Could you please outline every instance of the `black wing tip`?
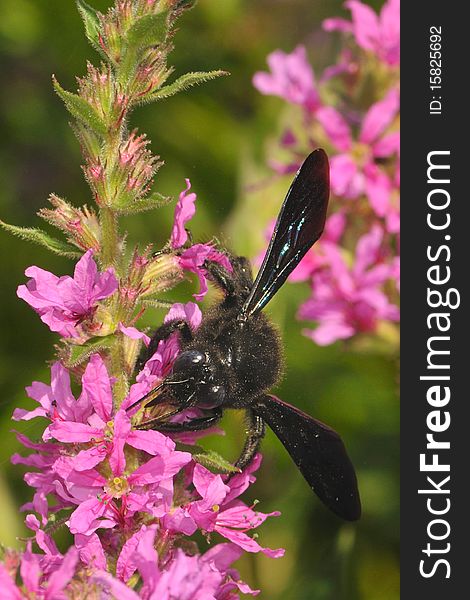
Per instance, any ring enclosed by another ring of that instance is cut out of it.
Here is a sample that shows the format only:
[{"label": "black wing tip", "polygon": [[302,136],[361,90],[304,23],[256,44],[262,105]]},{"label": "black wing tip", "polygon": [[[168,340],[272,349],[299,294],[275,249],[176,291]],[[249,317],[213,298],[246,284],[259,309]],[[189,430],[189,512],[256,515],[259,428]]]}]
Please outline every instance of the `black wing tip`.
[{"label": "black wing tip", "polygon": [[317,166],[322,166],[329,167],[329,161],[327,153],[324,149],[319,147],[312,151],[306,158],[304,162],[305,164],[308,160],[310,162],[314,161],[319,165]]},{"label": "black wing tip", "polygon": [[348,493],[343,493],[339,496],[334,498],[330,496],[326,496],[309,482],[311,488],[323,504],[327,508],[337,516],[347,521],[352,522],[359,520],[361,516],[362,512],[361,502],[358,489],[356,484],[348,489],[351,491]]},{"label": "black wing tip", "polygon": [[329,196],[330,190],[330,166],[328,156],[326,152],[322,148],[318,148],[312,152],[310,156],[315,160],[315,167],[314,165],[316,176],[321,180],[323,180],[326,187],[326,202],[328,203]]},{"label": "black wing tip", "polygon": [[362,510],[361,503],[358,495],[354,496],[356,497],[351,498],[349,502],[345,505],[339,506],[333,506],[329,505],[329,508],[338,516],[347,521],[352,522],[357,521],[361,518]]}]

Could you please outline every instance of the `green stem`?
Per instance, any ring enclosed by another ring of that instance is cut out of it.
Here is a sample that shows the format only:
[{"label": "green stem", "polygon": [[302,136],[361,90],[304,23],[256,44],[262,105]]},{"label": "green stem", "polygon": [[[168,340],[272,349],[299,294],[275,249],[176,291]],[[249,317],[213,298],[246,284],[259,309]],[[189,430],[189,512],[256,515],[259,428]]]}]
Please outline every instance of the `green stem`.
[{"label": "green stem", "polygon": [[116,213],[113,209],[105,206],[100,207],[101,241],[101,260],[103,268],[106,268],[110,266],[117,268],[117,258],[119,254],[119,249],[118,222]]}]

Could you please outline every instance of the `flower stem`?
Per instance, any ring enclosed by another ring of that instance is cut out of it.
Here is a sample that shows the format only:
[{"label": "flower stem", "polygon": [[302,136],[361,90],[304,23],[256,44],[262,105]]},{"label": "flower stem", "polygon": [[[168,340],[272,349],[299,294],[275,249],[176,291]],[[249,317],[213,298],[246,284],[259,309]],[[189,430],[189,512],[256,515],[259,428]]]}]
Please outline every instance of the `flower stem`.
[{"label": "flower stem", "polygon": [[119,251],[118,221],[116,213],[111,207],[101,206],[100,211],[101,237],[101,257],[102,267],[105,268],[112,266],[119,270],[117,262]]}]

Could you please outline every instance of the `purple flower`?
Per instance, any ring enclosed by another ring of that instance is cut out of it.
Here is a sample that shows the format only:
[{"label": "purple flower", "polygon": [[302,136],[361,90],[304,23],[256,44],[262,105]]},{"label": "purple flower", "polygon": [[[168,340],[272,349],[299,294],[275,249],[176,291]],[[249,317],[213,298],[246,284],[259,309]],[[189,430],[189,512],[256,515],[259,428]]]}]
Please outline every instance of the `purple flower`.
[{"label": "purple flower", "polygon": [[[230,262],[224,254],[214,249],[213,245],[209,244],[195,244],[177,254],[176,261],[181,269],[197,274],[200,284],[200,289],[194,296],[198,301],[202,300],[208,290],[207,279],[208,275],[204,265],[206,261],[216,262],[220,264],[229,271],[233,271]],[[187,241],[188,237],[185,227],[186,222],[194,216],[195,212],[195,207],[196,193],[186,194],[191,187],[190,180],[186,179],[187,188],[179,195],[179,200],[175,209],[174,222],[170,241],[172,249],[177,249],[182,248]]]},{"label": "purple flower", "polygon": [[191,184],[189,179],[186,179],[186,189],[181,192],[175,209],[174,220],[170,241],[173,248],[178,248],[184,245],[188,239],[188,235],[185,228],[186,222],[192,219],[196,212],[195,203],[197,197],[194,192],[188,193],[191,188]]},{"label": "purple flower", "polygon": [[9,600],[22,600],[26,597],[47,600],[57,600],[68,597],[64,592],[74,575],[78,561],[78,554],[75,548],[70,548],[65,556],[51,560],[46,556],[32,553],[31,542],[28,542],[27,547],[20,560],[19,573],[22,585],[17,586],[16,577],[8,572],[0,562],[0,583],[2,591],[2,597]]},{"label": "purple flower", "polygon": [[400,0],[387,0],[383,6],[379,16],[367,5],[357,0],[348,0],[344,5],[351,10],[352,22],[339,18],[331,18],[324,21],[323,26],[325,30],[330,31],[337,30],[353,34],[358,45],[363,49],[375,53],[380,60],[391,66],[397,66],[400,62]]},{"label": "purple flower", "polygon": [[119,286],[112,267],[100,274],[93,258],[93,250],[88,250],[76,265],[73,277],[67,276],[58,277],[49,272],[34,266],[27,268],[25,273],[30,279],[26,285],[20,285],[17,290],[17,295],[28,303],[39,314],[42,321],[47,324],[52,331],[58,332],[62,337],[80,338],[83,334],[81,325],[85,322],[92,320],[98,301],[105,299],[114,293]]},{"label": "purple flower", "polygon": [[[220,544],[212,548],[203,555],[188,556],[180,549],[176,550],[164,569],[160,569],[158,556],[155,548],[156,526],[145,527],[145,525],[125,543],[118,559],[115,578],[105,572],[100,571],[94,575],[93,579],[116,596],[128,600],[148,599],[171,600],[175,598],[182,600],[234,600],[239,597],[230,593],[233,591],[256,595],[259,591],[253,591],[239,579],[239,573],[234,569],[230,568],[232,563],[240,557],[242,551],[233,544]],[[131,591],[124,585],[137,570],[143,582],[139,594]]]},{"label": "purple flower", "polygon": [[385,171],[376,164],[376,159],[388,158],[399,152],[399,131],[387,131],[399,111],[399,91],[393,87],[384,99],[372,105],[364,117],[357,142],[353,140],[351,130],[345,120],[336,113],[333,118],[324,122],[325,130],[340,153],[330,159],[330,174],[332,190],[336,195],[350,199],[355,199],[364,194],[367,196],[375,213],[386,220],[388,230],[393,233],[398,232],[398,209],[394,203],[395,182]]},{"label": "purple flower", "polygon": [[[170,510],[173,494],[173,477],[192,459],[189,453],[172,450],[161,445],[162,453],[154,456],[133,470],[126,467],[125,463],[110,463],[111,473],[107,478],[95,469],[80,471],[73,469],[73,459],[64,458],[54,467],[65,482],[64,486],[57,489],[57,493],[70,502],[78,506],[70,516],[69,525],[70,531],[74,534],[92,535],[99,528],[109,529],[116,527],[132,531],[135,513],[144,512],[156,518],[160,518]],[[144,439],[143,448],[146,453],[151,444],[148,439]],[[134,447],[139,448],[138,439]]]},{"label": "purple flower", "polygon": [[[97,353],[91,357],[82,377],[82,391],[77,401],[71,393],[69,374],[59,362],[52,366],[51,386],[36,382],[27,390],[29,395],[40,403],[40,408],[28,412],[17,408],[13,418],[27,420],[37,416],[46,416],[52,421],[43,434],[44,444],[33,445],[26,439],[20,441],[39,452],[26,458],[15,455],[12,459],[14,463],[21,463],[40,468],[43,472],[27,474],[26,482],[45,494],[54,494],[62,505],[80,505],[78,513],[71,521],[87,522],[87,527],[74,525],[74,533],[93,533],[88,528],[87,518],[92,522],[103,507],[112,509],[112,505],[98,499],[98,493],[108,500],[126,495],[128,509],[126,517],[138,510],[146,510],[156,514],[164,506],[168,509],[172,491],[172,476],[191,459],[190,454],[175,451],[175,443],[168,437],[156,431],[132,430],[129,416],[123,408],[115,412],[113,407],[112,382],[103,361]],[[125,445],[158,459],[144,464],[128,477],[126,467]],[[111,484],[94,468],[107,459],[112,477]],[[154,468],[153,481],[149,480],[146,470],[149,464]],[[68,451],[61,451],[60,445],[48,441],[52,439],[69,446]],[[159,484],[150,491],[143,489],[148,483]],[[139,488],[137,495],[132,495],[133,486]],[[82,502],[91,498],[92,502]]]},{"label": "purple flower", "polygon": [[346,339],[360,332],[371,332],[375,330],[380,320],[399,321],[399,312],[397,306],[391,304],[382,289],[383,284],[396,276],[396,265],[384,263],[382,248],[383,230],[376,223],[368,233],[360,238],[356,250],[355,262],[352,268],[348,267],[337,246],[327,243],[323,245],[323,250],[328,267],[317,272],[313,280],[312,295],[299,309],[299,319],[318,321],[319,325],[315,330],[308,329],[303,332],[320,345],[330,344],[339,339]]},{"label": "purple flower", "polygon": [[194,296],[198,301],[202,300],[208,290],[207,280],[208,275],[204,265],[206,261],[217,262],[227,270],[231,272],[232,268],[230,262],[226,256],[213,248],[210,244],[196,244],[185,250],[179,255],[178,260],[180,267],[196,274],[199,280],[200,286],[199,291]]},{"label": "purple flower", "polygon": [[50,386],[41,382],[33,382],[26,390],[27,396],[38,402],[40,406],[30,412],[19,408],[14,410],[12,419],[16,420],[30,420],[40,416],[48,418],[53,422],[56,420],[84,423],[93,412],[93,407],[88,396],[84,390],[77,401],[71,392],[70,374],[60,362],[55,362],[51,368],[51,384]]},{"label": "purple flower", "polygon": [[188,513],[198,527],[207,532],[215,531],[248,552],[261,552],[273,558],[283,556],[284,549],[273,550],[261,547],[254,539],[249,537],[245,532],[259,526],[270,516],[280,516],[278,511],[266,514],[255,511],[236,499],[255,479],[251,474],[257,470],[261,461],[261,455],[257,456],[244,472],[231,478],[226,484],[220,475],[215,475],[200,465],[196,464],[193,475],[193,484],[201,499],[194,502],[189,506]]},{"label": "purple flower", "polygon": [[267,62],[271,72],[257,72],[253,78],[253,84],[262,94],[279,96],[290,103],[300,105],[309,113],[313,113],[320,107],[320,100],[315,81],[314,71],[308,61],[305,46],[298,46],[292,53],[288,54],[280,50],[275,51],[268,55]]},{"label": "purple flower", "polygon": [[142,340],[146,347],[150,342],[150,337],[136,328],[131,326],[127,327],[120,323],[119,322],[118,328],[121,332],[128,337],[133,340]]},{"label": "purple flower", "polygon": [[[15,453],[11,458],[12,464],[21,464],[41,470],[38,472],[29,472],[25,474],[24,478],[27,484],[36,489],[33,501],[22,506],[20,510],[34,510],[40,515],[43,523],[47,520],[47,516],[49,509],[45,502],[46,496],[55,492],[55,483],[57,476],[53,469],[54,464],[60,458],[62,449],[60,444],[39,442],[40,443],[34,443],[23,434],[16,432],[16,435],[19,442],[28,449],[35,452],[25,457]],[[60,504],[54,508],[59,510]]]}]

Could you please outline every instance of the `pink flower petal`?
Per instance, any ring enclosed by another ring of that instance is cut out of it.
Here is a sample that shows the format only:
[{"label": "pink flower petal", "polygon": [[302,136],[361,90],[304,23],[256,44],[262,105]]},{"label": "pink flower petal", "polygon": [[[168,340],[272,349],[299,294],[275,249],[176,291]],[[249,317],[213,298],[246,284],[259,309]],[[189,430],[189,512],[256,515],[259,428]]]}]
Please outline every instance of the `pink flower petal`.
[{"label": "pink flower petal", "polygon": [[222,504],[230,489],[227,485],[224,484],[220,475],[214,475],[206,468],[196,463],[193,473],[193,483],[202,500],[196,503],[201,510],[212,510],[212,506]]},{"label": "pink flower petal", "polygon": [[30,592],[37,593],[39,590],[39,585],[41,574],[41,570],[38,555],[33,554],[31,550],[31,542],[28,542],[27,547],[24,553],[21,561],[20,570],[21,578],[26,588]]},{"label": "pink flower petal", "polygon": [[380,257],[380,250],[383,237],[383,231],[379,224],[374,224],[368,233],[362,236],[358,241],[356,248],[356,258],[353,273],[358,280],[363,275],[367,268],[374,264]]},{"label": "pink flower petal", "polygon": [[131,429],[131,421],[124,409],[120,409],[116,414],[114,420],[114,425],[113,448],[109,458],[109,462],[112,472],[115,477],[123,474],[126,465],[126,461],[124,451],[124,446]]},{"label": "pink flower petal", "polygon": [[82,423],[76,423],[69,421],[54,421],[46,430],[52,437],[62,442],[75,443],[88,442],[97,437],[101,438],[103,432],[99,429],[93,428],[86,424]]},{"label": "pink flower petal", "polygon": [[107,564],[106,557],[100,539],[96,533],[92,533],[91,535],[76,534],[74,537],[75,546],[78,550],[80,559],[84,564],[94,569],[107,569]]},{"label": "pink flower petal", "polygon": [[119,555],[116,567],[116,576],[122,581],[127,582],[137,569],[136,555],[136,551],[140,541],[146,530],[144,525],[139,531],[134,534],[125,542]]},{"label": "pink flower petal", "polygon": [[24,409],[18,408],[15,409],[12,415],[12,419],[16,421],[23,420],[28,421],[38,417],[48,417],[48,412],[44,409],[39,407],[31,411],[28,411]]},{"label": "pink flower petal", "polygon": [[370,163],[364,167],[366,194],[375,213],[380,217],[384,217],[387,213],[390,207],[391,194],[392,190],[392,184],[389,178],[378,166],[373,163]]},{"label": "pink flower petal", "polygon": [[180,507],[170,513],[163,516],[162,523],[162,527],[167,530],[174,532],[182,533],[188,536],[192,535],[198,529],[197,525],[187,509]]},{"label": "pink flower petal", "polygon": [[245,468],[243,472],[235,475],[229,479],[228,484],[230,490],[225,499],[225,503],[227,504],[242,494],[256,479],[253,474],[258,470],[262,460],[262,455],[258,452],[249,465]]},{"label": "pink flower petal", "polygon": [[349,125],[338,111],[332,107],[327,106],[319,108],[316,114],[316,118],[324,128],[325,132],[335,147],[341,152],[346,152],[351,149],[352,142],[351,131]]},{"label": "pink flower petal", "polygon": [[191,461],[191,454],[186,452],[174,451],[168,456],[163,457],[157,456],[151,459],[134,471],[128,478],[128,482],[132,485],[143,485],[157,483],[172,477],[181,470],[181,468]]},{"label": "pink flower petal", "polygon": [[23,600],[24,596],[17,587],[15,583],[8,572],[4,566],[0,562],[0,585],[2,590],[5,595],[5,600]]},{"label": "pink flower petal", "polygon": [[320,104],[319,96],[316,87],[313,70],[308,61],[305,46],[298,46],[291,54],[287,54],[280,50],[273,51],[267,58],[271,73],[258,72],[253,76],[253,84],[262,94],[279,96],[288,102],[302,106],[309,112],[314,112]]},{"label": "pink flower petal", "polygon": [[130,589],[127,585],[115,578],[109,573],[103,570],[97,570],[92,576],[92,580],[102,587],[104,589],[112,594],[114,598],[119,598],[119,600],[141,600],[141,596],[136,592]]},{"label": "pink flower petal", "polygon": [[51,371],[51,385],[52,397],[55,402],[58,415],[67,420],[75,421],[75,411],[76,401],[71,391],[70,382],[70,375],[66,368],[59,362],[55,362],[52,366]]},{"label": "pink flower petal", "polygon": [[400,104],[400,97],[398,88],[392,88],[382,100],[372,105],[366,114],[363,121],[359,138],[362,143],[369,144],[373,143],[385,130],[392,122],[398,112]]},{"label": "pink flower petal", "polygon": [[177,303],[173,304],[164,319],[164,323],[174,320],[183,320],[188,322],[192,330],[197,330],[202,321],[202,313],[198,305],[192,302],[185,303],[187,304]]},{"label": "pink flower petal", "polygon": [[175,208],[174,221],[170,241],[172,248],[180,248],[185,244],[188,238],[188,235],[185,228],[185,224],[194,216],[196,210],[195,203],[197,197],[195,193],[188,193],[191,188],[191,184],[189,179],[186,179],[186,188],[180,193],[178,201]]},{"label": "pink flower petal", "polygon": [[53,539],[47,534],[42,530],[40,529],[36,531],[35,539],[38,546],[46,555],[57,557],[61,557],[61,554],[58,549]]},{"label": "pink flower petal", "polygon": [[381,28],[381,40],[382,50],[381,54],[384,60],[390,65],[394,66],[400,64],[400,0],[388,0],[383,6],[380,14]]},{"label": "pink flower petal", "polygon": [[49,411],[53,399],[51,386],[48,385],[41,382],[34,381],[30,386],[26,387],[26,392],[29,398],[36,400],[43,408]]},{"label": "pink flower petal", "polygon": [[150,337],[144,333],[140,331],[134,327],[127,327],[120,323],[119,322],[118,328],[123,334],[130,338],[134,340],[142,340],[146,347],[150,342]]},{"label": "pink flower petal", "polygon": [[69,525],[70,532],[73,534],[81,534],[90,535],[97,528],[92,525],[94,525],[96,520],[103,516],[107,511],[107,506],[104,501],[100,501],[96,496],[82,502],[72,514],[70,518]]},{"label": "pink flower petal", "polygon": [[66,554],[60,567],[50,575],[45,595],[45,600],[54,600],[58,597],[58,593],[62,591],[72,578],[75,572],[75,569],[78,562],[78,550],[72,546]]},{"label": "pink flower petal", "polygon": [[331,243],[336,244],[339,242],[344,232],[346,225],[346,216],[344,212],[338,211],[328,217],[325,224],[325,228],[323,236],[323,239]]},{"label": "pink flower petal", "polygon": [[314,330],[303,330],[303,333],[315,341],[318,345],[323,346],[331,344],[338,340],[346,339],[354,335],[355,329],[350,325],[338,321],[332,320],[329,321],[325,320]]},{"label": "pink flower petal", "polygon": [[137,449],[142,450],[152,455],[165,455],[174,450],[175,446],[174,441],[170,438],[157,431],[151,430],[132,430],[127,437],[127,444]]},{"label": "pink flower petal", "polygon": [[199,292],[193,295],[198,300],[202,300],[208,290],[207,281],[207,275],[203,266],[206,260],[219,263],[230,272],[233,270],[228,259],[225,255],[217,251],[208,244],[196,244],[185,250],[178,258],[180,266],[184,269],[194,273],[198,276],[200,284]]},{"label": "pink flower petal", "polygon": [[349,0],[344,4],[351,10],[355,37],[359,46],[366,50],[375,50],[378,42],[380,38],[379,21],[378,17],[372,8],[356,0]]},{"label": "pink flower petal", "polygon": [[373,153],[374,157],[383,158],[389,157],[393,154],[399,154],[400,150],[400,131],[396,131],[385,135],[374,144],[373,149]]},{"label": "pink flower petal", "polygon": [[251,537],[241,531],[217,526],[215,530],[224,537],[240,547],[244,550],[251,553],[256,553],[260,552],[272,558],[279,558],[283,556],[286,550],[282,549],[272,550],[267,548],[263,548]]},{"label": "pink flower petal", "polygon": [[73,466],[74,470],[79,471],[85,471],[93,468],[104,460],[106,459],[108,452],[106,447],[103,443],[99,446],[95,446],[87,450],[83,450],[78,453],[73,459]]},{"label": "pink flower petal", "polygon": [[93,354],[90,359],[82,379],[82,384],[83,392],[86,393],[96,412],[104,422],[107,422],[111,417],[113,403],[111,383],[109,377],[105,364],[99,354]]},{"label": "pink flower petal", "polygon": [[339,31],[347,33],[353,33],[353,27],[352,23],[342,18],[328,18],[323,21],[322,26],[324,30],[328,32],[335,31]]},{"label": "pink flower petal", "polygon": [[354,199],[363,193],[364,187],[364,179],[352,157],[346,154],[339,154],[331,158],[330,163],[330,178],[332,191],[338,196],[343,196],[347,198]]},{"label": "pink flower petal", "polygon": [[80,300],[85,307],[89,307],[98,300],[104,299],[114,293],[119,285],[114,274],[114,270],[110,268],[102,274],[99,273],[95,262],[93,258],[93,250],[88,250],[77,263],[74,272],[73,280],[77,289],[81,290],[83,296]]},{"label": "pink flower petal", "polygon": [[74,277],[66,276],[59,278],[52,274],[37,267],[29,267],[24,273],[31,278],[26,285],[18,286],[17,295],[31,305],[45,323],[54,331],[65,337],[80,337],[81,333],[77,329],[82,318],[89,317],[92,309],[96,302],[109,296],[116,291],[118,283],[111,268],[104,273],[100,274],[92,257],[92,251],[90,250],[77,262]]},{"label": "pink flower petal", "polygon": [[243,552],[239,546],[231,543],[221,543],[214,546],[204,553],[201,558],[204,562],[212,562],[220,572],[224,572],[237,560],[242,556]]}]

